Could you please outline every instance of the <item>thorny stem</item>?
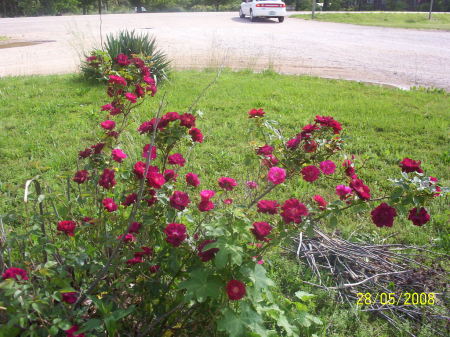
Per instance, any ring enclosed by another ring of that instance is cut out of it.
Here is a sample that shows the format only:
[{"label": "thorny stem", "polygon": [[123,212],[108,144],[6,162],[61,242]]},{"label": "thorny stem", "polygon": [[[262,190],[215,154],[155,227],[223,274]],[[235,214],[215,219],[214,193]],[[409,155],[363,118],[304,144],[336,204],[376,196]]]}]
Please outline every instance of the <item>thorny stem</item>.
[{"label": "thorny stem", "polygon": [[[74,310],[83,302],[87,295],[91,293],[95,288],[103,277],[105,276],[119,252],[124,242],[123,239],[119,240],[107,262],[96,278],[89,287],[83,294],[79,296],[76,303],[74,304],[73,309]],[[150,164],[151,160],[151,156],[146,156],[146,164],[144,173],[143,178],[141,178],[137,199],[133,206],[131,213],[128,220],[128,226],[126,231],[121,235],[123,236],[128,233],[132,223],[134,222],[136,214],[140,206],[140,202],[142,199],[146,177]],[[153,132],[151,138],[151,149],[155,142],[157,126],[159,122],[156,122],[153,128]],[[160,105],[156,115],[157,120],[164,105],[165,98],[166,94],[164,94],[160,103]]]}]

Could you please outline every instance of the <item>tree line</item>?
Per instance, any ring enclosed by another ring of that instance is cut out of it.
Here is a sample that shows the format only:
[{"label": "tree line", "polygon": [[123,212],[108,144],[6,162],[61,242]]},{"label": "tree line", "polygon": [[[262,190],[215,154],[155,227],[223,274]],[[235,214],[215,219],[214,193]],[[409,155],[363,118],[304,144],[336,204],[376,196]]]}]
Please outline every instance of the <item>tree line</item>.
[{"label": "tree line", "polygon": [[[78,14],[91,14],[99,12],[100,10],[104,13],[119,12],[128,12],[136,10],[141,12],[143,7],[148,11],[183,11],[238,10],[241,0],[0,0],[0,12],[2,17],[30,16],[49,15]],[[317,0],[317,2],[323,2],[323,10],[383,10],[416,11],[427,11],[431,0]],[[286,4],[292,6],[292,9],[299,10],[309,10],[311,7],[311,0],[285,0]],[[434,0],[433,11],[450,11],[450,0]]]}]

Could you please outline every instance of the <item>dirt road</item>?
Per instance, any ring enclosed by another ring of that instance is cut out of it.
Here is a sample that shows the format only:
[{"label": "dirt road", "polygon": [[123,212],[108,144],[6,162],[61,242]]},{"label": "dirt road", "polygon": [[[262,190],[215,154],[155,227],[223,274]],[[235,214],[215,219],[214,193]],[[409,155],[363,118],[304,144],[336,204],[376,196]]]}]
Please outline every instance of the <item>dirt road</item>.
[{"label": "dirt road", "polygon": [[[46,74],[72,72],[78,69],[80,56],[94,46],[100,46],[100,26],[104,41],[106,34],[126,28],[155,35],[161,48],[169,54],[177,68],[196,68],[222,65],[234,68],[250,68],[256,70],[271,68],[284,73],[305,74],[394,85],[399,87],[428,86],[443,88],[450,91],[450,32],[368,27],[334,23],[314,22],[290,18],[281,24],[272,19],[253,23],[246,19],[240,19],[236,13],[223,13],[164,13],[103,15],[100,22],[99,15],[0,19],[0,35],[10,36],[12,40],[0,42],[0,76],[11,75]],[[8,43],[46,41],[38,44],[8,48]]]}]

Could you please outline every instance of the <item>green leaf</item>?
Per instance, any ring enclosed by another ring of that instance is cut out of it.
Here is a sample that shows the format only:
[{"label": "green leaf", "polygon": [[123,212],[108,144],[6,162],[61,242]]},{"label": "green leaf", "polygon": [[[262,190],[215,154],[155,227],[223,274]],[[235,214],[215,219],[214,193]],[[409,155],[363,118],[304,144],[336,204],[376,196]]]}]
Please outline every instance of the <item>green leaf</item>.
[{"label": "green leaf", "polygon": [[185,299],[188,301],[192,299],[196,299],[200,303],[205,301],[209,297],[213,299],[217,299],[221,292],[224,285],[218,277],[210,275],[210,271],[206,270],[202,268],[197,268],[189,274],[190,278],[180,283],[180,289],[186,289],[187,293]]},{"label": "green leaf", "polygon": [[229,336],[234,337],[239,337],[244,335],[245,329],[245,324],[241,317],[237,316],[230,308],[226,308],[222,311],[223,315],[222,317],[217,323],[217,330],[226,332]]},{"label": "green leaf", "polygon": [[330,217],[329,222],[330,226],[334,228],[337,226],[338,220],[337,222],[337,217],[333,215],[333,216]]},{"label": "green leaf", "polygon": [[392,200],[396,200],[401,197],[404,191],[402,187],[398,187],[394,189],[390,196],[391,201]]},{"label": "green leaf", "polygon": [[93,330],[98,327],[102,326],[103,324],[103,322],[99,319],[90,319],[83,325],[81,329],[77,331],[77,335],[79,332],[80,334],[86,332]]},{"label": "green leaf", "polygon": [[248,275],[254,284],[255,288],[258,290],[266,289],[270,287],[275,285],[275,283],[270,279],[266,276],[266,271],[262,265],[256,264],[253,270],[251,268]]},{"label": "green leaf", "polygon": [[314,297],[315,295],[302,291],[297,291],[295,294],[296,297],[303,301],[306,301]]},{"label": "green leaf", "polygon": [[208,248],[220,248],[216,255],[214,260],[215,266],[219,269],[223,269],[230,260],[232,264],[239,266],[242,264],[242,259],[243,251],[242,247],[229,244],[224,240],[220,239],[216,242],[209,245],[208,244]]}]

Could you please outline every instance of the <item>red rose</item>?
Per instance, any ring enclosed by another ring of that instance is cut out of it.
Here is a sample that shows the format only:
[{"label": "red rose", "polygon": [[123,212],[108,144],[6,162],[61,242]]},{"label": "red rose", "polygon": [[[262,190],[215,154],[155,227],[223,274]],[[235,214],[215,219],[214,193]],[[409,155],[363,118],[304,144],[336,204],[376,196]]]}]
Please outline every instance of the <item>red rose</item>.
[{"label": "red rose", "polygon": [[330,175],[334,173],[335,172],[336,166],[334,162],[330,160],[325,160],[327,161],[322,161],[320,164],[320,169],[324,175]]},{"label": "red rose", "polygon": [[276,185],[280,184],[284,182],[286,178],[286,170],[282,168],[276,167],[271,167],[269,170],[267,178],[267,180],[271,182],[275,185]]},{"label": "red rose", "polygon": [[264,113],[263,109],[250,109],[252,110],[248,111],[249,118],[264,117],[265,111]]},{"label": "red rose", "polygon": [[335,134],[339,134],[342,129],[341,124],[335,120],[334,119],[333,117],[329,116],[316,116],[315,122],[320,124],[325,127],[329,127],[332,128]]},{"label": "red rose", "polygon": [[15,267],[11,267],[7,269],[6,269],[4,273],[2,275],[2,279],[13,279],[17,281],[19,280],[19,276],[21,280],[27,280],[29,279],[26,271],[23,269]]},{"label": "red rose", "polygon": [[190,128],[195,127],[195,123],[196,119],[194,115],[187,113],[180,115],[179,120],[180,118],[180,125],[190,129]]},{"label": "red rose", "polygon": [[115,175],[115,171],[113,170],[108,169],[104,169],[103,172],[100,177],[99,180],[98,184],[106,189],[109,189],[116,185]]},{"label": "red rose", "polygon": [[209,211],[215,208],[215,207],[214,203],[209,200],[203,200],[199,203],[198,207],[199,211],[204,212]]},{"label": "red rose", "polygon": [[143,148],[142,158],[143,156],[146,160],[150,153],[150,159],[152,160],[156,159],[157,155],[157,149],[154,145],[151,150],[151,155],[150,152],[150,144],[146,144]]},{"label": "red rose", "polygon": [[254,224],[253,222],[253,227],[251,230],[257,240],[264,241],[268,240],[265,237],[269,235],[272,229],[272,226],[266,222],[255,222]]},{"label": "red rose", "polygon": [[134,265],[140,263],[142,263],[143,262],[142,257],[137,256],[137,258],[135,255],[135,257],[126,261],[126,264],[129,265]]},{"label": "red rose", "polygon": [[187,193],[180,191],[174,191],[170,198],[169,197],[170,205],[174,208],[181,211],[185,209],[188,205],[190,202],[189,196]]},{"label": "red rose", "polygon": [[313,140],[308,140],[303,146],[304,151],[310,153],[315,152],[318,146],[318,144]]},{"label": "red rose", "polygon": [[123,86],[127,86],[127,82],[123,77],[114,75],[110,75],[109,78],[108,83],[115,84]]},{"label": "red rose", "polygon": [[408,172],[406,173],[413,172],[423,173],[423,171],[420,167],[421,163],[421,161],[416,161],[409,158],[405,158],[400,162],[400,166],[403,172]]},{"label": "red rose", "polygon": [[174,165],[178,165],[182,167],[184,166],[186,161],[181,154],[177,153],[174,154],[169,156],[168,157],[168,163]]},{"label": "red rose", "polygon": [[92,150],[93,148],[94,154],[100,154],[102,151],[105,145],[105,143],[98,143],[91,146]]},{"label": "red rose", "polygon": [[192,141],[200,143],[204,142],[203,141],[203,134],[202,134],[200,129],[196,128],[191,128],[189,131],[190,136],[191,134],[192,140]]},{"label": "red rose", "polygon": [[167,235],[166,240],[168,243],[175,247],[178,247],[187,237],[186,230],[186,226],[183,224],[173,223],[169,223],[164,230],[164,233]]},{"label": "red rose", "polygon": [[293,198],[294,199],[289,199],[285,201],[281,208],[282,208],[281,216],[286,224],[293,222],[298,224],[302,222],[301,216],[307,216],[309,213],[307,207],[302,203],[298,200]]},{"label": "red rose", "polygon": [[419,226],[421,226],[427,223],[430,219],[430,215],[429,215],[424,207],[419,208],[421,209],[414,208],[409,211],[409,214],[408,219],[412,221],[414,225]]},{"label": "red rose", "polygon": [[267,156],[272,154],[274,149],[273,147],[266,144],[266,145],[263,146],[258,148],[256,151],[257,154],[260,155]]},{"label": "red rose", "polygon": [[279,160],[273,155],[269,155],[262,159],[261,164],[264,166],[269,168],[274,166],[278,164]]},{"label": "red rose", "polygon": [[170,169],[166,169],[164,172],[164,177],[166,181],[170,181],[171,180],[176,181],[177,176],[178,176],[176,172],[175,171]]},{"label": "red rose", "polygon": [[289,149],[293,150],[297,148],[301,141],[301,139],[296,137],[297,138],[290,139],[290,140],[286,142],[286,148]]},{"label": "red rose", "polygon": [[274,200],[260,200],[257,204],[258,212],[263,213],[271,214],[275,214],[278,212],[278,208],[281,206]]},{"label": "red rose", "polygon": [[157,202],[156,191],[154,190],[149,190],[148,193],[150,197],[145,199],[146,202],[149,207],[153,205]]},{"label": "red rose", "polygon": [[69,236],[74,236],[74,231],[76,227],[76,223],[73,221],[67,220],[62,221],[58,222],[57,229],[59,231],[63,232]]},{"label": "red rose", "polygon": [[75,173],[75,175],[72,180],[77,183],[80,184],[81,184],[88,180],[89,179],[89,175],[88,171],[84,170],[80,170]]},{"label": "red rose", "polygon": [[320,129],[321,128],[314,124],[309,124],[305,126],[302,129],[302,133],[307,134],[305,133],[309,134],[313,133],[315,131]]},{"label": "red rose", "polygon": [[79,158],[82,159],[89,157],[93,152],[90,148],[86,148],[85,150],[79,152]]},{"label": "red rose", "polygon": [[142,226],[142,224],[138,222],[133,222],[130,226],[128,230],[128,233],[139,233],[139,231]]},{"label": "red rose", "polygon": [[301,173],[303,176],[304,181],[313,182],[318,179],[320,175],[320,170],[315,166],[312,165],[302,168]]},{"label": "red rose", "polygon": [[161,118],[168,120],[170,122],[175,121],[180,119],[180,115],[176,112],[168,112]]},{"label": "red rose", "polygon": [[116,204],[112,198],[106,198],[104,199],[103,199],[102,203],[105,209],[109,212],[113,212],[117,210],[118,209],[118,205]]},{"label": "red rose", "polygon": [[135,203],[137,199],[137,194],[135,193],[131,193],[125,197],[125,199],[122,203],[123,206],[130,206],[130,205]]},{"label": "red rose", "polygon": [[315,195],[313,198],[313,200],[317,203],[320,210],[325,210],[327,205],[327,203],[323,197],[319,195]]},{"label": "red rose", "polygon": [[156,189],[160,189],[165,183],[166,181],[163,175],[158,172],[152,170],[152,171],[149,170],[147,174],[147,181],[148,185]]},{"label": "red rose", "polygon": [[103,129],[107,130],[111,130],[115,128],[116,124],[114,121],[110,120],[107,120],[100,123],[100,124]]},{"label": "red rose", "polygon": [[225,190],[229,191],[233,190],[236,185],[237,187],[237,182],[232,178],[226,177],[222,177],[218,179],[218,183],[221,188]]},{"label": "red rose", "polygon": [[126,66],[130,64],[131,63],[127,55],[120,53],[122,54],[118,54],[114,59],[119,65]]},{"label": "red rose", "polygon": [[187,184],[192,186],[194,187],[198,187],[196,186],[200,185],[200,181],[197,175],[191,172],[190,172],[185,175],[186,182]]},{"label": "red rose", "polygon": [[135,242],[136,241],[136,237],[132,234],[130,233],[128,233],[124,235],[123,234],[118,236],[117,239],[127,243],[131,242]]},{"label": "red rose", "polygon": [[77,325],[73,325],[70,329],[66,330],[65,329],[66,337],[85,337],[85,335],[84,333],[78,334],[73,334],[79,330],[79,327]]},{"label": "red rose", "polygon": [[226,291],[229,299],[232,300],[239,300],[243,298],[246,294],[246,289],[245,284],[237,280],[231,280],[227,283],[226,287]]},{"label": "red rose", "polygon": [[361,199],[365,200],[369,200],[371,197],[370,191],[369,187],[365,185],[363,181],[359,179],[354,179],[350,182],[349,186],[353,189],[352,190],[356,192],[356,193]]},{"label": "red rose", "polygon": [[215,191],[211,190],[202,190],[200,193],[201,199],[204,200],[208,200],[215,196]]},{"label": "red rose", "polygon": [[397,214],[396,209],[390,206],[386,203],[381,203],[381,204],[372,210],[371,213],[372,220],[375,224],[378,227],[382,227],[384,226],[389,227],[393,227],[394,217],[398,215]]},{"label": "red rose", "polygon": [[203,251],[204,248],[207,244],[212,243],[217,241],[215,240],[204,240],[199,244],[197,248],[198,250],[198,254],[197,254],[200,258],[202,262],[206,262],[209,261],[215,257],[215,254],[220,250],[217,248],[211,248],[205,251]]},{"label": "red rose", "polygon": [[67,293],[62,293],[62,301],[68,303],[68,304],[72,304],[76,302],[78,298],[78,296],[77,292],[65,292]]},{"label": "red rose", "polygon": [[137,99],[137,96],[135,94],[128,92],[126,93],[124,94],[126,95],[124,95],[126,99],[132,103],[136,103]]}]

